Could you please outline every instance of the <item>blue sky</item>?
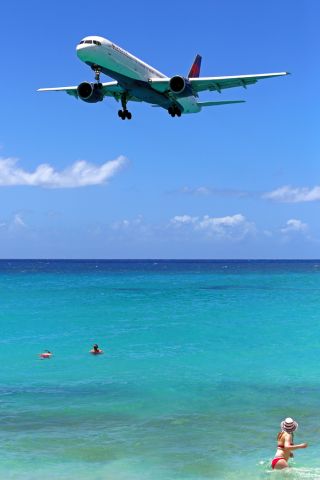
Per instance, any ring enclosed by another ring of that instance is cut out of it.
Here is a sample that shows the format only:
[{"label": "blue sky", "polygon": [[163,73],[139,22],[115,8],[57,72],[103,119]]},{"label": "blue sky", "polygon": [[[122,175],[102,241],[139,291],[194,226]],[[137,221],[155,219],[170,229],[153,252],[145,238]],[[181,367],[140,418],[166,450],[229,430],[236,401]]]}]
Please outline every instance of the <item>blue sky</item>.
[{"label": "blue sky", "polygon": [[[91,4],[86,1],[52,2],[30,0],[26,2],[6,2],[1,5],[1,46],[0,175],[0,258],[320,258],[319,202],[320,198],[319,136],[318,49],[319,42],[318,23],[320,4],[316,0],[256,2],[252,0],[204,1],[190,9],[185,2],[163,0],[159,8],[147,1]],[[171,118],[165,110],[152,108],[145,104],[128,104],[134,119],[123,122],[117,116],[118,105],[112,98],[98,104],[87,104],[62,93],[37,93],[39,87],[73,85],[92,78],[92,72],[76,57],[75,46],[82,37],[94,34],[108,38],[168,75],[186,74],[196,53],[203,54],[201,75],[229,75],[289,71],[293,75],[263,81],[246,89],[225,90],[221,95],[211,92],[201,94],[201,100],[247,100],[245,104],[209,108],[196,115]],[[49,189],[40,180],[46,175],[55,179]],[[79,185],[78,169],[84,174]]]}]

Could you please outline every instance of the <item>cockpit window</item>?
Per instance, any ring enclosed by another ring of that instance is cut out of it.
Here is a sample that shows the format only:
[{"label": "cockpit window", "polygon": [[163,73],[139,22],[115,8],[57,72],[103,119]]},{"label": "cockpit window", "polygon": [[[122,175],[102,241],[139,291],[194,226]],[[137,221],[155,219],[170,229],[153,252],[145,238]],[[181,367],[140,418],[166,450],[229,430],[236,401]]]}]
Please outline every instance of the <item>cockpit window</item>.
[{"label": "cockpit window", "polygon": [[96,40],[91,40],[91,39],[89,40],[83,40],[78,43],[81,44],[94,44],[98,46],[101,46],[101,42],[100,42]]}]

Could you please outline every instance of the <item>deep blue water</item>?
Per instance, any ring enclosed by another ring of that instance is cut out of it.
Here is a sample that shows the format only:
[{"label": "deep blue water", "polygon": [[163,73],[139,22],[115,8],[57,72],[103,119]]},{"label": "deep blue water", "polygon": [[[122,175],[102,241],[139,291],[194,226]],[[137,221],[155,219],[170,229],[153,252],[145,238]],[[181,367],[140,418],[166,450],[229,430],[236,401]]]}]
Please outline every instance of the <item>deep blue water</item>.
[{"label": "deep blue water", "polygon": [[[295,441],[309,441],[309,449],[297,451],[289,478],[320,479],[319,441],[320,365],[320,261],[68,261],[2,260],[0,264],[0,372],[1,449],[0,478],[28,480],[59,479],[119,480],[198,479],[266,479],[271,474],[269,464],[275,450],[275,439],[280,421],[288,415],[296,418],[300,425]],[[87,352],[96,341],[105,351],[105,355],[94,357]],[[38,353],[45,349],[55,354],[51,360],[39,360]]]}]

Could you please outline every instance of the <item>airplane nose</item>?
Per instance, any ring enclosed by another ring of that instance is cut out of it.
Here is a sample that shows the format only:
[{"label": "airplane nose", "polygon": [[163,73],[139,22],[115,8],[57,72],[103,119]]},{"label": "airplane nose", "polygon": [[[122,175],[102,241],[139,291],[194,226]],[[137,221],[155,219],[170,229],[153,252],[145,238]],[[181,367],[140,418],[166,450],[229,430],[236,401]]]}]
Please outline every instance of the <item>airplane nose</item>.
[{"label": "airplane nose", "polygon": [[80,44],[79,43],[76,47],[76,51],[77,55],[81,60],[88,56],[88,55],[92,49],[92,45],[84,43]]},{"label": "airplane nose", "polygon": [[76,45],[76,51],[78,51],[82,50],[87,47],[87,44],[83,43],[80,44],[80,43]]},{"label": "airplane nose", "polygon": [[83,44],[79,44],[77,45],[76,46],[76,52],[79,57],[81,56],[81,52],[83,52],[84,46]]}]

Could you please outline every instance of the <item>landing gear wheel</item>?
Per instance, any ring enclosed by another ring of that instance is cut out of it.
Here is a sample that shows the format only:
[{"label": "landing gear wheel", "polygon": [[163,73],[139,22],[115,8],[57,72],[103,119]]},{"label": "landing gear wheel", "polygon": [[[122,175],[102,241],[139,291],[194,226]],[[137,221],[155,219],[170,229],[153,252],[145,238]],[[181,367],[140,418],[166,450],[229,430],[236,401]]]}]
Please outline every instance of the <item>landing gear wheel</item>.
[{"label": "landing gear wheel", "polygon": [[181,117],[181,111],[178,107],[174,105],[175,106],[170,106],[168,109],[168,113],[173,117],[177,115],[179,117]]},{"label": "landing gear wheel", "polygon": [[121,97],[121,100],[122,110],[119,110],[118,113],[119,117],[123,120],[124,120],[127,118],[129,120],[131,120],[132,116],[131,112],[128,111],[126,107],[127,107],[127,94],[125,93],[123,93]]},{"label": "landing gear wheel", "polygon": [[131,112],[129,112],[129,111],[125,109],[126,110],[120,110],[118,111],[118,115],[122,120],[126,120],[124,119],[128,118],[126,119],[131,120],[132,116]]}]

